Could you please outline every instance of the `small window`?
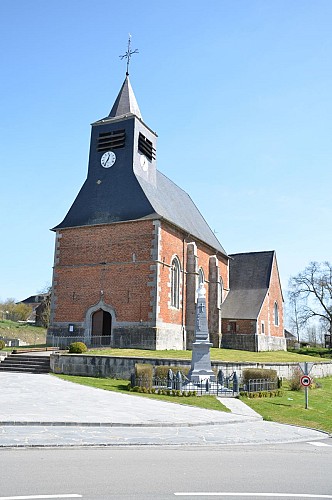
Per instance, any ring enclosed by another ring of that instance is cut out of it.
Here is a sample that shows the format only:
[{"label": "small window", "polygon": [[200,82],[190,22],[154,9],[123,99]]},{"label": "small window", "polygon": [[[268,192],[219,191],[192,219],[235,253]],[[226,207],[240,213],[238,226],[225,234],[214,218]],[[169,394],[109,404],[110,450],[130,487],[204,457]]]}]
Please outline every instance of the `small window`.
[{"label": "small window", "polygon": [[179,309],[180,305],[180,265],[179,261],[177,257],[176,257],[172,260],[171,267],[171,306],[176,308]]},{"label": "small window", "polygon": [[263,320],[261,323],[261,334],[265,334],[265,325]]},{"label": "small window", "polygon": [[274,324],[275,326],[279,326],[279,313],[278,306],[277,302],[275,302],[274,307]]},{"label": "small window", "polygon": [[205,283],[205,277],[204,272],[202,268],[199,268],[198,277],[199,284],[198,282],[199,286],[200,285]]}]

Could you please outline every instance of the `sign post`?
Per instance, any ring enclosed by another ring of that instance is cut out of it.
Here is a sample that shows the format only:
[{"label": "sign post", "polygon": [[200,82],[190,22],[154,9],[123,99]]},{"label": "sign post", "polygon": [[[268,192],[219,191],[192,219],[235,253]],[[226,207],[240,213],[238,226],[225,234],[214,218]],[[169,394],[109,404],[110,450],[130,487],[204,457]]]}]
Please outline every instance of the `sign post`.
[{"label": "sign post", "polygon": [[314,364],[315,363],[311,363],[306,362],[302,363],[298,363],[303,373],[303,376],[301,376],[300,381],[301,385],[304,387],[305,397],[305,409],[308,409],[308,388],[311,384],[311,379],[309,375],[310,372]]}]

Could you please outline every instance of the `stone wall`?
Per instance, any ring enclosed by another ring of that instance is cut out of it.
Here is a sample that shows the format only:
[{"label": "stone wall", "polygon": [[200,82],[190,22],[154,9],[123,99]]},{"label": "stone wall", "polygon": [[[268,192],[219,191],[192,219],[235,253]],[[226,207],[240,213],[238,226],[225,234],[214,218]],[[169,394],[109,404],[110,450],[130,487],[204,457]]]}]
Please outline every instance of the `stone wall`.
[{"label": "stone wall", "polygon": [[[114,378],[130,379],[130,375],[134,372],[135,363],[147,363],[156,366],[164,365],[169,366],[187,367],[191,365],[191,360],[143,358],[102,356],[80,355],[64,355],[56,353],[50,355],[50,361],[51,369],[54,373],[58,373],[70,375],[93,376],[109,377]],[[212,362],[212,369],[217,370],[222,369],[226,377],[235,371],[240,378],[244,369],[249,368],[263,368],[276,370],[279,377],[289,379],[292,375],[295,368],[298,368],[298,363],[242,363],[220,362]],[[314,365],[310,373],[311,376],[319,377],[332,376],[332,362],[322,362]]]}]

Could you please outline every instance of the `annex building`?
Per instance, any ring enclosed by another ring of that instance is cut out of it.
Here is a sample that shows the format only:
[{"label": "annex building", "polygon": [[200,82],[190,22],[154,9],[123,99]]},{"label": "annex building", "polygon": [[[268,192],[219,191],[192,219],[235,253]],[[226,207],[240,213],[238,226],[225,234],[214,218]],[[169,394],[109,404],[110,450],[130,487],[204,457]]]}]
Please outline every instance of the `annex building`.
[{"label": "annex building", "polygon": [[283,300],[275,251],[228,255],[188,194],[157,170],[157,136],[144,122],[127,74],[124,82],[108,116],[92,124],[89,160],[87,178],[63,221],[53,229],[56,234],[50,325],[47,340],[61,346],[74,340],[82,340],[88,345],[106,345],[123,348],[168,349],[189,349],[194,337],[195,306],[199,283],[205,283],[210,339],[214,346],[253,350],[285,349],[283,318]]}]

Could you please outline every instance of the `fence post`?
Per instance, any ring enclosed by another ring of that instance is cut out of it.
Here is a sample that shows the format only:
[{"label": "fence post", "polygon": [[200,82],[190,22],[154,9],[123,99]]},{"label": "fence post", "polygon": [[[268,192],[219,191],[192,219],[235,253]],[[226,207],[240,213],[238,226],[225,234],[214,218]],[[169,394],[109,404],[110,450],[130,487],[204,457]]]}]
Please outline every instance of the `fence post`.
[{"label": "fence post", "polygon": [[176,379],[177,383],[176,385],[177,390],[182,390],[182,375],[180,371],[178,371],[176,375]]},{"label": "fence post", "polygon": [[170,368],[168,371],[167,378],[167,389],[172,389],[174,376],[173,372]]},{"label": "fence post", "polygon": [[224,375],[222,370],[220,369],[218,372],[217,376],[217,380],[220,385],[223,386],[224,380]]},{"label": "fence post", "polygon": [[236,393],[238,393],[239,385],[238,381],[238,377],[235,371],[233,374],[233,394]]}]

